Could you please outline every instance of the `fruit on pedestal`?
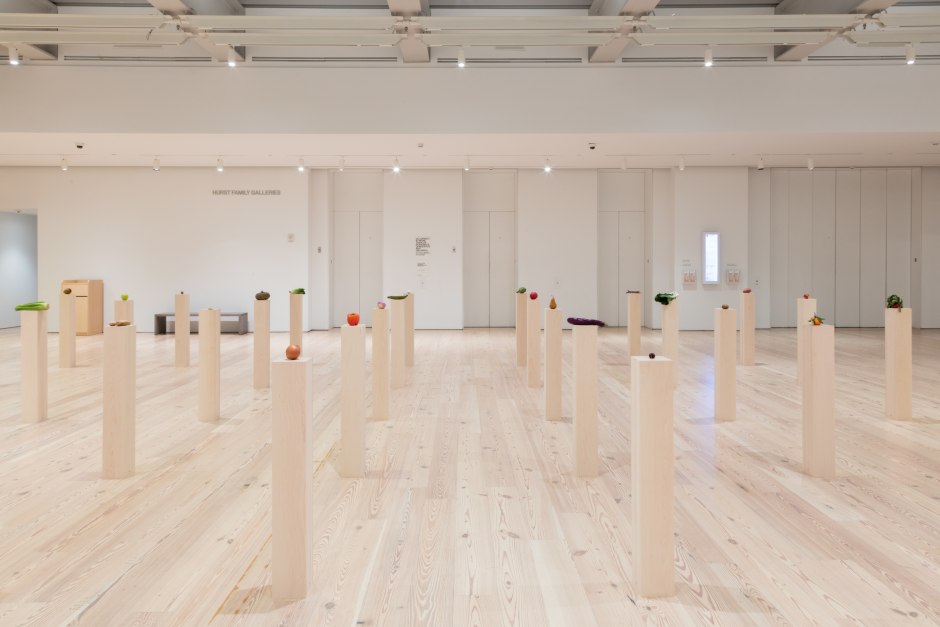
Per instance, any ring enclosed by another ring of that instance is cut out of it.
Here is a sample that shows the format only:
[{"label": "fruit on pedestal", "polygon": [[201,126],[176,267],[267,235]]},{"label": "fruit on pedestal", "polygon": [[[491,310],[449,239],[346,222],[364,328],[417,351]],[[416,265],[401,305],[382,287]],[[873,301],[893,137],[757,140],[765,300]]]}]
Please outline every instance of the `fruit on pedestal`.
[{"label": "fruit on pedestal", "polygon": [[129,298],[128,294],[121,294],[120,298],[121,298],[122,301],[127,301]]},{"label": "fruit on pedestal", "polygon": [[536,292],[531,292],[529,295],[529,296],[531,300],[536,300],[538,297],[538,293]]},{"label": "fruit on pedestal", "polygon": [[724,311],[725,310],[729,309],[729,305],[725,304],[722,304],[721,307]]},{"label": "fruit on pedestal", "polygon": [[71,294],[72,292],[71,288],[65,288],[63,291],[64,294],[67,295]]},{"label": "fruit on pedestal", "polygon": [[256,300],[269,300],[270,296],[271,295],[267,292],[262,290],[255,294],[255,296]]},{"label": "fruit on pedestal", "polygon": [[811,323],[815,326],[820,326],[823,322],[824,320],[825,319],[817,314],[813,314],[815,315],[808,321]]},{"label": "fruit on pedestal", "polygon": [[655,353],[650,353],[649,355],[649,359],[655,359],[656,356]]},{"label": "fruit on pedestal", "polygon": [[752,292],[751,288],[745,288],[743,291],[743,293],[747,294]]},{"label": "fruit on pedestal", "polygon": [[386,308],[386,303],[383,301],[378,301],[377,304],[377,308],[381,310]]},{"label": "fruit on pedestal", "polygon": [[360,319],[360,314],[355,312],[347,314],[347,322],[349,326],[358,326]]},{"label": "fruit on pedestal", "polygon": [[553,310],[557,308],[557,304],[555,299],[553,295],[550,300],[549,307],[549,308]]},{"label": "fruit on pedestal", "polygon": [[286,358],[289,360],[297,360],[301,353],[301,347],[293,344],[288,346],[285,352]]},{"label": "fruit on pedestal", "polygon": [[804,293],[803,296],[804,299],[809,299],[810,297],[808,293]]}]

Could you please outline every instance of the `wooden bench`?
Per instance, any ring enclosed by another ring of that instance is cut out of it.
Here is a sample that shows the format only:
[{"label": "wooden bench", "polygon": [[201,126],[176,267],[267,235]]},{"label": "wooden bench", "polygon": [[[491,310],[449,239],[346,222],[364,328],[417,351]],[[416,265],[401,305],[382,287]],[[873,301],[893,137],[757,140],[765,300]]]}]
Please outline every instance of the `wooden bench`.
[{"label": "wooden bench", "polygon": [[[221,312],[221,333],[248,334],[248,316],[247,312],[242,313],[236,312]],[[168,313],[158,313],[154,315],[154,334],[158,335],[174,333],[175,329],[175,315],[172,311]],[[190,333],[198,333],[198,313],[190,313]]]}]

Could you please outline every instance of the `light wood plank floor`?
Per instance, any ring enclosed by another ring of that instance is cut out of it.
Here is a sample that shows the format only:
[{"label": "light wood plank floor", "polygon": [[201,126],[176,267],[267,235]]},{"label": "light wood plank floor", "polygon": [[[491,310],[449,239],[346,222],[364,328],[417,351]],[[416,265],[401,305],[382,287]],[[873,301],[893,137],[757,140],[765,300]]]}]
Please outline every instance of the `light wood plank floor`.
[{"label": "light wood plank floor", "polygon": [[[890,423],[883,418],[883,344],[880,330],[837,331],[838,479],[827,483],[800,474],[800,412],[793,330],[758,331],[758,367],[739,369],[739,420],[716,426],[712,416],[711,333],[682,332],[680,383],[676,396],[676,598],[665,600],[638,599],[631,580],[629,371],[624,330],[604,330],[600,342],[601,477],[581,481],[572,475],[571,419],[552,424],[541,419],[542,392],[526,388],[524,369],[515,367],[512,330],[418,332],[416,362],[405,388],[392,393],[393,420],[368,425],[368,476],[362,481],[337,477],[339,334],[307,333],[305,347],[316,363],[315,588],[304,602],[276,605],[270,596],[270,397],[251,388],[251,336],[223,336],[223,419],[215,425],[197,421],[196,368],[173,368],[173,338],[139,334],[138,471],[130,480],[100,480],[101,337],[78,338],[78,369],[58,370],[55,335],[50,336],[50,420],[39,425],[20,424],[19,339],[15,330],[0,334],[0,625],[433,625],[621,626],[626,625],[938,625],[940,617],[940,332],[915,332],[914,422]],[[565,333],[564,415],[571,416],[570,334]],[[658,351],[658,333],[646,333],[643,348]],[[286,345],[285,334],[274,334],[273,346]]]}]

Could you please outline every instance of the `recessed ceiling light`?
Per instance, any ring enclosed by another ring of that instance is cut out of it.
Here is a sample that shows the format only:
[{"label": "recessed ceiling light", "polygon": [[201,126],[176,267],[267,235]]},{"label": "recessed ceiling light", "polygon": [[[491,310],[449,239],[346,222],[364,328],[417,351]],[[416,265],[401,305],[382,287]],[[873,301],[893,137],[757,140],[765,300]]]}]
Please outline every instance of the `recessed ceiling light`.
[{"label": "recessed ceiling light", "polygon": [[814,170],[815,164],[814,165],[814,160],[811,156],[807,160],[807,169],[811,171]]},{"label": "recessed ceiling light", "polygon": [[63,157],[60,163],[60,169],[63,171],[68,171],[69,167],[69,165],[66,158]]},{"label": "recessed ceiling light", "polygon": [[234,48],[230,47],[228,51],[227,58],[227,63],[230,68],[234,68],[237,64],[236,53]]},{"label": "recessed ceiling light", "polygon": [[298,161],[297,170],[298,172],[303,173],[305,170],[305,164],[303,158],[300,158]]},{"label": "recessed ceiling light", "polygon": [[713,51],[709,48],[705,50],[704,59],[704,67],[708,68],[713,66]]},{"label": "recessed ceiling light", "polygon": [[684,157],[680,156],[679,160],[678,167],[680,171],[684,171],[685,169],[685,162]]},{"label": "recessed ceiling light", "polygon": [[8,45],[8,52],[9,64],[15,66],[20,64],[20,58],[17,49],[15,45]]},{"label": "recessed ceiling light", "polygon": [[221,157],[217,159],[217,166],[216,168],[218,172],[223,172],[224,170],[224,166],[222,158]]},{"label": "recessed ceiling light", "polygon": [[549,173],[552,171],[552,167],[549,159],[547,157],[544,164],[543,169],[544,173]]},{"label": "recessed ceiling light", "polygon": [[469,157],[465,157],[464,171],[466,172],[470,171],[470,161]]},{"label": "recessed ceiling light", "polygon": [[466,61],[465,52],[461,48],[457,53],[457,68],[464,68],[466,65]]},{"label": "recessed ceiling light", "polygon": [[345,159],[344,157],[340,157],[338,170],[342,172],[344,171],[345,163]]},{"label": "recessed ceiling light", "polygon": [[906,62],[909,65],[913,65],[916,61],[916,53],[913,44],[909,42],[906,46],[905,52]]},{"label": "recessed ceiling light", "polygon": [[153,161],[152,166],[153,171],[159,171],[161,167],[159,159],[155,157]]},{"label": "recessed ceiling light", "polygon": [[392,171],[396,174],[400,173],[401,170],[398,158],[396,157],[393,162],[393,166]]}]

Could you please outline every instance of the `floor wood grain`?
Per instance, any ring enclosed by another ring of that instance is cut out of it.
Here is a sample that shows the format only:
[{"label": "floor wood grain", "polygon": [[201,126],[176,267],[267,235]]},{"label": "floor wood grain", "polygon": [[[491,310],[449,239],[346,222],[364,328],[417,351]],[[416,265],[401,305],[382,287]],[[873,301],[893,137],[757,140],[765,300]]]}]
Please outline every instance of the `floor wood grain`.
[{"label": "floor wood grain", "polygon": [[[563,421],[542,420],[542,390],[526,388],[526,369],[516,367],[513,330],[426,331],[416,334],[416,365],[391,397],[391,420],[367,424],[366,477],[354,481],[339,478],[339,333],[308,333],[303,344],[315,362],[315,587],[305,601],[275,604],[270,595],[271,521],[270,397],[252,388],[251,336],[222,336],[222,419],[214,425],[197,420],[197,366],[175,369],[173,338],[138,334],[137,474],[125,480],[100,480],[102,336],[78,338],[77,369],[50,368],[50,420],[29,426],[20,420],[19,336],[15,330],[0,333],[0,625],[175,626],[179,625],[602,626],[645,625],[938,625],[940,617],[940,331],[914,334],[914,421],[890,423],[884,416],[883,338],[880,330],[839,329],[836,335],[837,479],[826,483],[801,474],[800,410],[793,329],[757,332],[757,367],[738,369],[738,420],[716,426],[712,412],[712,334],[682,332],[680,382],[676,395],[676,598],[660,600],[637,599],[631,579],[630,392],[625,329],[606,329],[600,335],[600,477],[584,481],[573,474],[571,336],[564,333]],[[644,332],[644,350],[659,351],[659,333]],[[50,334],[50,363],[54,364],[58,338]],[[273,334],[272,346],[286,346],[287,334]]]}]

